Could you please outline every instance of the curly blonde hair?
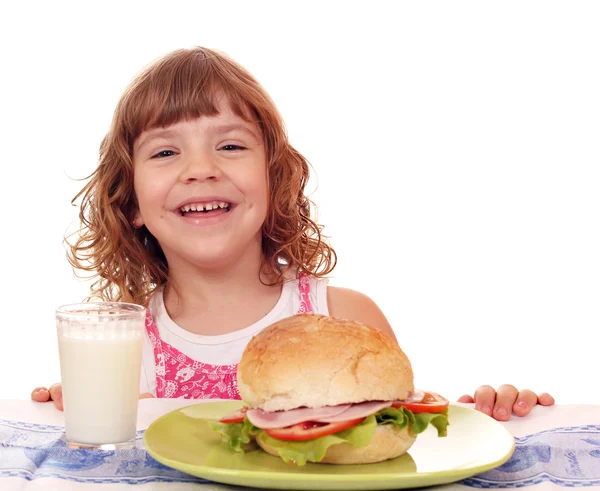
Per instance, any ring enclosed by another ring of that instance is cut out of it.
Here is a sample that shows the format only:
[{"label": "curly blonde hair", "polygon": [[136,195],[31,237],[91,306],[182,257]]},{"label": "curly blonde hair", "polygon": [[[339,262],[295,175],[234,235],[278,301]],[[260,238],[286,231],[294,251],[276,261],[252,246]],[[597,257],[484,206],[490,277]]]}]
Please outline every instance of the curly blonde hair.
[{"label": "curly blonde hair", "polygon": [[225,95],[236,114],[248,121],[256,121],[262,133],[267,155],[267,176],[270,198],[267,216],[262,228],[262,247],[264,258],[260,271],[274,274],[275,283],[282,282],[286,272],[308,273],[319,278],[328,274],[336,267],[336,253],[322,235],[322,227],[310,218],[314,203],[303,193],[309,177],[309,167],[305,158],[289,144],[282,119],[270,97],[255,79],[243,68],[223,54],[206,48],[196,47],[175,51],[157,60],[140,73],[127,88],[117,105],[109,132],[102,141],[98,166],[72,203],[81,198],[79,217],[81,226],[72,243],[67,238],[69,262],[74,269],[92,273],[91,298],[109,301],[123,301],[146,305],[153,291],[168,281],[168,265],[164,254],[156,239],[145,227],[135,228],[132,222],[138,207],[133,184],[133,146],[137,137],[147,129],[167,126],[182,120],[218,114],[216,94]]}]

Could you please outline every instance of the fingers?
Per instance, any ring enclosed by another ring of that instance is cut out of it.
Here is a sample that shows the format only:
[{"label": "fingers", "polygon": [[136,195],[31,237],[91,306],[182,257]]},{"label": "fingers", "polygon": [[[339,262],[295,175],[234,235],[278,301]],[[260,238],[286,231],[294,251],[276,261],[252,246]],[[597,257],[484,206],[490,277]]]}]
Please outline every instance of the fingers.
[{"label": "fingers", "polygon": [[473,403],[475,402],[472,396],[468,395],[462,395],[457,401],[457,402],[466,403]]},{"label": "fingers", "polygon": [[156,397],[152,394],[150,393],[141,393],[139,397],[140,401],[142,399],[152,398]]},{"label": "fingers", "polygon": [[555,404],[555,400],[554,399],[550,394],[546,393],[542,393],[538,396],[537,400],[540,405],[545,406],[550,406]]},{"label": "fingers", "polygon": [[43,387],[37,387],[32,391],[31,396],[31,400],[38,402],[48,402],[50,399],[50,394],[47,388]]},{"label": "fingers", "polygon": [[44,402],[53,401],[56,408],[62,411],[64,409],[63,407],[62,384],[58,383],[54,384],[48,389],[44,387],[38,387],[33,390],[31,394],[31,400],[38,402]]},{"label": "fingers", "polygon": [[[532,391],[527,389],[519,391],[517,388],[510,384],[506,384],[499,387],[497,391],[490,386],[486,385],[479,387],[475,393],[474,400],[476,409],[494,418],[499,421],[508,421],[513,413],[517,416],[522,417],[527,416],[536,405],[549,406],[553,405],[555,401],[551,395],[546,393],[541,393],[539,396]],[[463,395],[457,402],[471,402],[473,398],[467,395]]]},{"label": "fingers", "polygon": [[55,405],[57,409],[62,411],[64,409],[63,404],[62,384],[58,383],[52,385],[49,390],[50,396]]},{"label": "fingers", "polygon": [[506,384],[499,387],[496,396],[496,401],[494,407],[493,417],[497,420],[502,421],[508,421],[511,415],[513,407],[520,392],[512,385]]},{"label": "fingers", "polygon": [[475,408],[480,411],[492,417],[492,414],[496,397],[496,391],[492,387],[488,385],[480,386],[475,393]]},{"label": "fingers", "polygon": [[515,414],[520,417],[523,417],[529,414],[538,401],[538,396],[533,392],[529,390],[525,389],[520,391],[514,404],[512,409]]}]

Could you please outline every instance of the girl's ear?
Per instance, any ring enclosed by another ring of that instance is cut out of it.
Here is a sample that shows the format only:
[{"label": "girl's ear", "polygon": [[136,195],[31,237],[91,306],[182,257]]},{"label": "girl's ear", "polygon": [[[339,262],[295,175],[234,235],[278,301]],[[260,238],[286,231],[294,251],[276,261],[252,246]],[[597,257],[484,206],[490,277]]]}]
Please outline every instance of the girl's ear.
[{"label": "girl's ear", "polygon": [[140,212],[137,212],[134,218],[132,223],[135,228],[141,228],[144,224],[144,223],[143,219],[139,213]]}]

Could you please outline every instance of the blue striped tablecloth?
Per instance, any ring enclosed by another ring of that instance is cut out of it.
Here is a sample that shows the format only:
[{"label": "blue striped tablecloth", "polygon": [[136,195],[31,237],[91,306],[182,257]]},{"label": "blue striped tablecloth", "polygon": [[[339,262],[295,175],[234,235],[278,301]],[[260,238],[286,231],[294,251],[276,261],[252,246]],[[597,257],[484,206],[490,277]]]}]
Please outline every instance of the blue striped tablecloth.
[{"label": "blue striped tablecloth", "polygon": [[[63,426],[39,422],[38,418],[0,419],[0,491],[20,491],[32,489],[78,490],[107,488],[116,491],[122,488],[181,489],[200,489],[204,491],[231,489],[241,489],[196,478],[164,466],[150,457],[143,447],[143,428],[138,431],[137,449],[109,451],[72,450],[66,447]],[[600,406],[587,405],[546,408],[539,408],[528,418],[516,418],[505,424],[516,438],[516,449],[511,459],[500,467],[460,482],[440,487],[466,490],[467,487],[491,489],[518,488],[531,486],[547,488],[568,487],[600,487]],[[145,426],[156,417],[172,409],[171,405],[161,409],[158,401],[142,402],[156,410],[145,413]],[[25,406],[32,404],[28,401],[18,401]],[[588,424],[575,424],[578,414],[580,422]],[[44,412],[51,412],[53,408],[45,408]],[[3,412],[0,403],[0,418]]]}]

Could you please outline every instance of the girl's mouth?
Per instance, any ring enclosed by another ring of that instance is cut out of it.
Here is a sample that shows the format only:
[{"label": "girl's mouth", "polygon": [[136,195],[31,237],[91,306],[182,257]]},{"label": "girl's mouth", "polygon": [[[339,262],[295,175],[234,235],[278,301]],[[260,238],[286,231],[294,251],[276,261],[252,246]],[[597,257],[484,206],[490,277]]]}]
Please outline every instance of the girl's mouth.
[{"label": "girl's mouth", "polygon": [[226,213],[230,211],[232,207],[232,204],[228,202],[218,201],[212,201],[214,202],[196,203],[187,204],[179,208],[180,216],[193,218],[214,216]]}]

